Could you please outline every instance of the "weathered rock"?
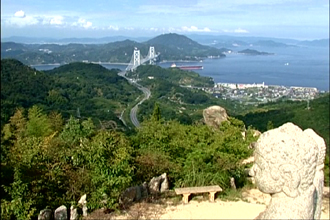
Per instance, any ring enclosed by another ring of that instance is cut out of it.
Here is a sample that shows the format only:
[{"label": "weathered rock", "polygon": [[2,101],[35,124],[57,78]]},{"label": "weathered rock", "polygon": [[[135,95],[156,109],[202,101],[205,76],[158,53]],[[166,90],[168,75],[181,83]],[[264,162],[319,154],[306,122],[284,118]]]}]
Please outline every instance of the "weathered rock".
[{"label": "weathered rock", "polygon": [[157,177],[153,177],[150,181],[148,185],[150,194],[151,193],[156,193],[163,192],[169,189],[169,184],[167,176],[167,174],[165,173]]},{"label": "weathered rock", "polygon": [[55,210],[54,215],[54,220],[67,220],[68,218],[67,214],[67,210],[66,206],[63,205],[59,207]]},{"label": "weathered rock", "polygon": [[149,194],[148,189],[148,185],[145,181],[143,184],[138,187],[140,187],[141,195],[142,200],[143,198],[147,198]]},{"label": "weathered rock", "polygon": [[160,191],[160,189],[162,178],[161,176],[157,177],[153,177],[150,181],[148,185],[149,189],[149,192],[153,194],[155,193],[159,193]]},{"label": "weathered rock", "polygon": [[255,162],[254,161],[254,157],[252,156],[248,158],[243,160],[241,164],[243,165],[251,163]]},{"label": "weathered rock", "polygon": [[231,189],[235,189],[236,190],[235,180],[232,176],[230,179],[230,181]]},{"label": "weathered rock", "polygon": [[85,193],[80,199],[78,202],[78,204],[84,205],[87,204],[87,196]]},{"label": "weathered rock", "polygon": [[71,206],[70,209],[70,220],[78,220],[78,216],[79,217],[77,208],[76,208],[73,206]]},{"label": "weathered rock", "polygon": [[324,171],[323,173],[325,156],[326,149],[326,145],[324,139],[319,136],[311,129],[307,129],[303,132],[312,138],[314,139],[314,140],[317,144],[319,152],[318,156],[316,172],[315,177],[313,183],[316,189],[316,193],[314,195],[314,209],[315,207],[314,214],[314,219],[320,219],[321,215],[322,207],[322,200],[324,185]]},{"label": "weathered rock", "polygon": [[88,212],[87,203],[87,196],[85,193],[80,199],[78,202],[78,205],[79,203],[82,207],[83,215],[85,217],[88,215],[87,210]]},{"label": "weathered rock", "polygon": [[217,128],[220,126],[223,121],[227,121],[228,120],[228,116],[225,109],[219,106],[212,106],[208,108],[203,110],[203,116],[205,124],[206,124],[209,126]]},{"label": "weathered rock", "polygon": [[253,137],[257,137],[261,135],[262,133],[260,131],[256,130],[254,130]]},{"label": "weathered rock", "polygon": [[141,199],[141,190],[140,186],[136,186],[128,188],[127,188],[122,194],[120,198],[120,203],[126,205],[127,205],[135,201],[140,201]]},{"label": "weathered rock", "polygon": [[250,175],[254,176],[256,184],[260,191],[272,195],[271,200],[265,211],[256,218],[261,219],[314,219],[314,214],[316,210],[314,202],[314,196],[316,192],[316,188],[314,182],[316,175],[320,152],[318,144],[308,133],[304,132],[297,126],[291,123],[286,123],[280,127],[266,132],[261,135],[256,145],[254,154],[255,162],[250,171]]},{"label": "weathered rock", "polygon": [[257,143],[253,142],[248,146],[248,149],[254,149],[255,148],[255,144]]},{"label": "weathered rock", "polygon": [[167,176],[167,174],[165,173],[161,175],[162,181],[161,179],[161,183],[160,192],[164,192],[168,190],[169,188],[169,184]]},{"label": "weathered rock", "polygon": [[38,220],[51,220],[52,218],[52,210],[50,209],[43,209],[45,210],[41,210],[39,215],[38,216]]},{"label": "weathered rock", "polygon": [[88,209],[86,205],[82,207],[83,215],[85,218],[88,214]]}]

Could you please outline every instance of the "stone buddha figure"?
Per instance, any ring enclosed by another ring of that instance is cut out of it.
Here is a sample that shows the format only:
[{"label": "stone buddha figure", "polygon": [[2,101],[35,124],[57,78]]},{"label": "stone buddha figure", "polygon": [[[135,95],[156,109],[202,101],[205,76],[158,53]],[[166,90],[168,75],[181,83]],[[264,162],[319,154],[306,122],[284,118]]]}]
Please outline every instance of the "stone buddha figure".
[{"label": "stone buddha figure", "polygon": [[[317,208],[322,198],[323,182],[322,176],[320,176],[320,170],[317,171],[317,167],[322,159],[320,151],[326,150],[319,147],[315,132],[304,132],[297,126],[291,123],[286,123],[280,127],[266,132],[262,134],[256,144],[254,155],[255,161],[253,166],[250,171],[250,175],[254,176],[256,184],[260,191],[271,195],[271,200],[265,211],[259,214],[255,219],[313,219],[319,215],[316,213],[321,211]],[[322,180],[322,189],[319,185]]]}]

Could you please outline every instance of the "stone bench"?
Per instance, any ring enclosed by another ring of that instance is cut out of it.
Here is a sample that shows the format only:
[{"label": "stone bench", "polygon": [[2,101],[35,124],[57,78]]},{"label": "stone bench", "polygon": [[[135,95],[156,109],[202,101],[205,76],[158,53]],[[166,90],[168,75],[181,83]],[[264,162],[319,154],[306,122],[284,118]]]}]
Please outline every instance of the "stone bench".
[{"label": "stone bench", "polygon": [[209,186],[195,187],[177,188],[175,190],[176,194],[178,195],[182,194],[183,196],[182,200],[183,200],[184,203],[188,203],[189,196],[190,194],[203,193],[209,193],[209,198],[211,202],[214,202],[214,197],[215,193],[220,192],[222,191],[221,187],[217,185],[213,185],[215,186]]}]

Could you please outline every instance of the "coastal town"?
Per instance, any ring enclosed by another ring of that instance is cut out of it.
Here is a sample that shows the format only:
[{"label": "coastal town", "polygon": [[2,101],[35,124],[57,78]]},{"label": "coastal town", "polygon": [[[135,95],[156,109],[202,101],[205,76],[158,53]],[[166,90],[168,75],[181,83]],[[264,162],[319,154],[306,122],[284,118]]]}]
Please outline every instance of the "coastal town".
[{"label": "coastal town", "polygon": [[316,88],[312,87],[300,87],[292,86],[288,87],[279,85],[266,85],[265,83],[257,84],[246,84],[224,83],[215,83],[214,88],[203,88],[203,90],[214,95],[217,98],[227,100],[225,99],[236,100],[244,104],[257,104],[262,103],[273,102],[282,99],[296,101],[308,101],[313,99],[317,97],[321,93],[325,93],[325,91],[320,91]]}]

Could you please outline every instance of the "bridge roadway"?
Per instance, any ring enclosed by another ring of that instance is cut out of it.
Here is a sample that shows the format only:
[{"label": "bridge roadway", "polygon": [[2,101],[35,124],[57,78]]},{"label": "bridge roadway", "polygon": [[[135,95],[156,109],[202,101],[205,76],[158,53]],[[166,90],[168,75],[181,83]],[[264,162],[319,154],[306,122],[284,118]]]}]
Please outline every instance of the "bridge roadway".
[{"label": "bridge roadway", "polygon": [[149,89],[144,87],[128,78],[125,76],[126,72],[127,71],[123,71],[119,73],[118,74],[118,75],[124,77],[130,83],[135,86],[140,90],[143,92],[144,96],[145,97],[141,100],[131,109],[130,114],[130,119],[135,127],[139,127],[140,125],[140,124],[137,118],[137,114],[138,106],[141,104],[150,97],[151,93]]}]

